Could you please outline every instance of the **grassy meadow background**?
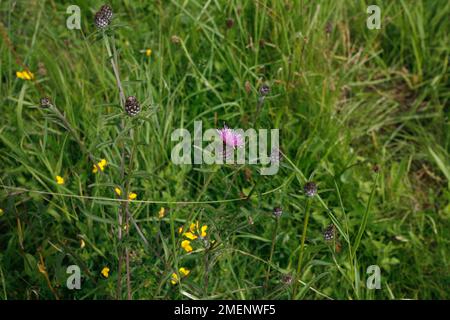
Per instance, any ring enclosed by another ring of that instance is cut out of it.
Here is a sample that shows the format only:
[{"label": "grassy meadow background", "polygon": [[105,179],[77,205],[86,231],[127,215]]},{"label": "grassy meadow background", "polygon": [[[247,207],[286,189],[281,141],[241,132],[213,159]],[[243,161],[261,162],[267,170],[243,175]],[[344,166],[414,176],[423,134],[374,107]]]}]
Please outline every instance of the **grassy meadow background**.
[{"label": "grassy meadow background", "polygon": [[[115,52],[125,95],[136,95],[143,110],[136,118],[128,117],[121,108],[116,82],[102,33],[92,23],[102,1],[1,0],[0,87],[0,299],[178,299],[450,299],[450,178],[449,81],[448,76],[450,3],[446,1],[266,1],[208,0],[110,1],[115,17],[105,32]],[[261,176],[256,165],[174,165],[169,157],[175,144],[169,137],[174,129],[185,128],[193,132],[193,122],[202,120],[204,128],[280,128],[280,146],[284,155],[277,176]],[[206,239],[192,241],[193,251],[189,254],[180,246],[184,238],[177,228],[197,223],[208,226]],[[368,4],[378,4],[381,9],[381,30],[369,30],[366,26]],[[66,288],[67,266],[79,265],[82,276],[80,291]],[[81,31],[66,28],[67,7],[73,4],[81,8]],[[381,290],[366,289],[367,269],[371,264],[381,267]],[[296,274],[307,201],[311,202],[300,275]],[[125,205],[136,224],[121,225],[123,238],[118,241],[118,214]],[[56,117],[53,109],[41,109],[39,101],[46,94],[64,115],[66,124]],[[119,186],[138,195],[135,202],[118,201],[113,188]],[[318,195],[308,200],[302,188],[308,180],[317,183]],[[262,108],[257,111],[258,91],[263,84],[271,86]],[[337,227],[336,239],[325,242],[322,231],[333,222]],[[103,173],[94,173],[89,153],[95,161],[108,160]],[[36,77],[31,81],[15,77],[26,66]],[[119,258],[125,251],[129,261],[129,282],[123,257],[119,273]],[[279,220],[272,215],[274,207],[283,208]],[[170,283],[174,272],[182,279],[177,284]],[[64,184],[57,184],[56,175],[64,177]],[[185,278],[178,269],[191,270]]]}]

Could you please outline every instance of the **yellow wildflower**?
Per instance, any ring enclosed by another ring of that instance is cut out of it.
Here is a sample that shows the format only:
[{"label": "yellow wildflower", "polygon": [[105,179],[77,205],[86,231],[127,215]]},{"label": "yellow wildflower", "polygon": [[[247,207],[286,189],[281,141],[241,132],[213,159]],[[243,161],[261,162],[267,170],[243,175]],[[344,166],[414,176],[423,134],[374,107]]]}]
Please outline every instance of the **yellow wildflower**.
[{"label": "yellow wildflower", "polygon": [[108,267],[104,267],[101,272],[102,275],[106,278],[110,277],[109,276],[110,269]]},{"label": "yellow wildflower", "polygon": [[183,231],[183,227],[179,227],[178,229],[178,233],[181,234]]},{"label": "yellow wildflower", "polygon": [[189,275],[190,271],[189,269],[182,267],[179,269],[180,274],[184,274],[182,275],[185,276]]},{"label": "yellow wildflower", "polygon": [[85,246],[85,242],[82,238],[80,241],[80,247],[82,250]]},{"label": "yellow wildflower", "polygon": [[189,253],[190,251],[191,253],[193,249],[191,245],[190,246],[190,241],[188,240],[183,240],[181,244],[181,246],[185,251]]},{"label": "yellow wildflower", "polygon": [[197,230],[198,226],[198,224],[196,225],[195,223],[191,223],[190,228],[189,228],[192,233],[193,233]]},{"label": "yellow wildflower", "polygon": [[98,170],[99,167],[101,171],[104,171],[104,169],[107,165],[107,160],[105,159],[101,159],[101,161],[96,164],[98,165],[93,165],[93,168],[92,172],[97,174]]},{"label": "yellow wildflower", "polygon": [[172,273],[171,277],[171,281],[172,285],[173,285],[177,284],[179,279],[178,280],[178,275],[176,273]]},{"label": "yellow wildflower", "polygon": [[207,234],[206,231],[208,227],[207,225],[203,225],[201,228],[201,235],[199,235],[203,238],[206,237]]},{"label": "yellow wildflower", "polygon": [[[171,276],[171,282],[173,286],[179,282],[179,278],[177,274],[177,273],[173,272]],[[190,270],[186,268],[182,267],[179,269],[179,273],[184,277],[188,276],[190,272]]]},{"label": "yellow wildflower", "polygon": [[56,178],[56,181],[58,185],[63,185],[65,182],[64,178],[62,178],[62,177],[58,175],[54,178]]},{"label": "yellow wildflower", "polygon": [[137,198],[137,194],[133,192],[130,192],[128,196],[128,199],[131,200],[135,200]]},{"label": "yellow wildflower", "polygon": [[17,71],[16,74],[17,78],[19,78],[23,80],[30,80],[34,79],[34,74],[29,71],[25,70],[23,71]]},{"label": "yellow wildflower", "polygon": [[165,215],[165,208],[163,207],[161,207],[159,211],[158,215],[160,219],[164,217]]},{"label": "yellow wildflower", "polygon": [[122,193],[120,188],[118,187],[117,186],[114,190],[117,195],[120,196],[121,196],[121,192]]},{"label": "yellow wildflower", "polygon": [[183,234],[185,237],[191,240],[194,240],[198,238],[197,235],[193,234],[195,233],[189,232],[187,232]]},{"label": "yellow wildflower", "polygon": [[146,56],[149,57],[151,56],[152,52],[152,50],[150,49],[146,49],[145,52]]}]

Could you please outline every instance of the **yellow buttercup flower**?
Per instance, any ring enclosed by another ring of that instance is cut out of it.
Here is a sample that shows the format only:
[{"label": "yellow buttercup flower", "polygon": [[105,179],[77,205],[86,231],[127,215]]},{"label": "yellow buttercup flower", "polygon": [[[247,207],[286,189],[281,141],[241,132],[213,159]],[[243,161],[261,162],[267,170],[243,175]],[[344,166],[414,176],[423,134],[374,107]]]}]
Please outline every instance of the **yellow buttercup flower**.
[{"label": "yellow buttercup flower", "polygon": [[29,71],[25,70],[23,71],[17,71],[16,74],[17,78],[24,80],[30,80],[34,79],[34,74]]},{"label": "yellow buttercup flower", "polygon": [[192,233],[193,233],[197,230],[198,226],[198,224],[192,223],[191,224],[189,228]]},{"label": "yellow buttercup flower", "polygon": [[165,215],[165,208],[163,207],[161,207],[158,213],[159,218],[162,219]]},{"label": "yellow buttercup flower", "polygon": [[131,200],[135,200],[137,198],[137,194],[133,192],[130,192],[128,196],[128,199]]},{"label": "yellow buttercup flower", "polygon": [[183,227],[179,227],[178,229],[178,233],[181,234],[183,231]]},{"label": "yellow buttercup flower", "polygon": [[54,178],[56,178],[56,181],[58,185],[63,185],[65,182],[64,178],[58,175]]},{"label": "yellow buttercup flower", "polygon": [[152,50],[150,49],[146,49],[145,52],[146,56],[149,57],[151,56],[152,52]]},{"label": "yellow buttercup flower", "polygon": [[104,267],[101,272],[102,275],[106,278],[110,277],[109,276],[110,269],[108,267]]},{"label": "yellow buttercup flower", "polygon": [[93,165],[93,169],[92,171],[93,173],[97,173],[98,171],[98,169],[99,167],[101,171],[105,171],[104,170],[107,165],[107,160],[105,159],[101,159],[101,161],[96,164],[98,165]]},{"label": "yellow buttercup flower", "polygon": [[114,190],[117,195],[120,196],[121,196],[122,191],[121,190],[119,187],[116,187]]},{"label": "yellow buttercup flower", "polygon": [[181,246],[187,253],[188,251],[188,253],[193,251],[193,249],[191,245],[189,244],[192,243],[188,240],[183,240],[181,244]]}]

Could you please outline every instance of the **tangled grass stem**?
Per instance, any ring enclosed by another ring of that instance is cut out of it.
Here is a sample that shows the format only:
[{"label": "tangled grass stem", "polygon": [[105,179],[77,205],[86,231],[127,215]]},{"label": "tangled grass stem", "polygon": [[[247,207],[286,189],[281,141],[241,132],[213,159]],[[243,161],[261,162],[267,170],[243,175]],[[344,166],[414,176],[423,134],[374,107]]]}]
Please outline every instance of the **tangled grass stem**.
[{"label": "tangled grass stem", "polygon": [[294,283],[292,299],[295,299],[297,294],[299,280],[301,279],[301,269],[303,260],[304,252],[304,246],[306,238],[306,235],[308,224],[310,213],[311,202],[311,198],[308,197],[306,201],[305,215],[303,228],[301,241],[300,250],[297,268],[295,283]]}]

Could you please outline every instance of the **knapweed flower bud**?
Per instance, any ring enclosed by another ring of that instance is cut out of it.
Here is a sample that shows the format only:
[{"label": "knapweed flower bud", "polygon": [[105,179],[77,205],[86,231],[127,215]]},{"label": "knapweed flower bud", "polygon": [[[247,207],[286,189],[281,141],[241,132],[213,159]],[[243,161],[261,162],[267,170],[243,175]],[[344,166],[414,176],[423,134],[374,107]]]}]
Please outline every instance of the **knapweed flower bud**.
[{"label": "knapweed flower bud", "polygon": [[234,24],[234,20],[232,18],[228,18],[226,21],[226,25],[228,29],[231,29],[232,28]]},{"label": "knapweed flower bud", "polygon": [[125,109],[126,113],[130,116],[134,116],[138,114],[141,111],[140,106],[135,96],[129,96],[126,100],[125,105]]},{"label": "knapweed flower bud", "polygon": [[47,97],[42,97],[40,100],[40,104],[41,108],[47,108],[51,106],[51,100]]},{"label": "knapweed flower bud", "polygon": [[178,35],[173,35],[171,38],[171,42],[175,44],[179,44],[181,41],[180,37],[176,36]]},{"label": "knapweed flower bud", "polygon": [[111,20],[113,16],[113,12],[111,7],[108,5],[104,5],[100,8],[99,12],[101,12],[106,19]]},{"label": "knapweed flower bud", "polygon": [[273,210],[273,215],[277,218],[281,217],[282,213],[282,208],[280,207],[275,207]]},{"label": "knapweed flower bud", "polygon": [[106,27],[110,24],[113,14],[111,7],[108,5],[103,5],[100,9],[95,15],[95,17],[94,22],[97,28],[102,29]]},{"label": "knapweed flower bud", "polygon": [[317,193],[317,185],[313,182],[307,182],[304,187],[304,192],[308,197],[312,197],[316,195]]},{"label": "knapweed flower bud", "polygon": [[283,276],[282,281],[285,285],[291,285],[293,281],[293,276],[289,274],[287,274]]},{"label": "knapweed flower bud", "polygon": [[325,241],[330,241],[330,240],[334,239],[336,230],[334,224],[331,224],[324,230],[323,235]]},{"label": "knapweed flower bud", "polygon": [[261,96],[265,96],[270,93],[270,88],[267,84],[263,84],[259,89],[259,93]]}]

